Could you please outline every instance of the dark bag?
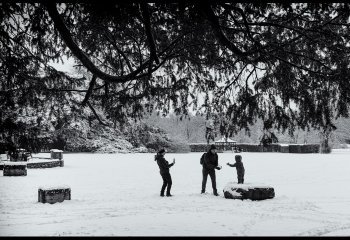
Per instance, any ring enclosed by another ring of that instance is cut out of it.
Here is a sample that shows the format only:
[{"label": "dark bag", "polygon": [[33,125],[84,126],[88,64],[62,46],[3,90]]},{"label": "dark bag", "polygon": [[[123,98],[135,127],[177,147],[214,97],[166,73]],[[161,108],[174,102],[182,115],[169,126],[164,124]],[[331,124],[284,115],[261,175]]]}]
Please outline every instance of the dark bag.
[{"label": "dark bag", "polygon": [[204,159],[206,155],[206,153],[205,153],[201,156],[200,160],[200,164],[203,165]]}]

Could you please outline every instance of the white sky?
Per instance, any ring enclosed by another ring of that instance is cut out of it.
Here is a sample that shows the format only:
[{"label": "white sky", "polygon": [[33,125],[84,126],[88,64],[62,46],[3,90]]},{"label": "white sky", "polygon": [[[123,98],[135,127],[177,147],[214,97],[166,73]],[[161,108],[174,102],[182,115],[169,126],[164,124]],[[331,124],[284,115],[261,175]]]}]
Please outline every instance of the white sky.
[{"label": "white sky", "polygon": [[49,65],[55,68],[56,70],[65,72],[72,73],[74,69],[73,66],[75,63],[74,64],[74,59],[72,58],[63,57],[64,64],[53,62],[49,62]]}]

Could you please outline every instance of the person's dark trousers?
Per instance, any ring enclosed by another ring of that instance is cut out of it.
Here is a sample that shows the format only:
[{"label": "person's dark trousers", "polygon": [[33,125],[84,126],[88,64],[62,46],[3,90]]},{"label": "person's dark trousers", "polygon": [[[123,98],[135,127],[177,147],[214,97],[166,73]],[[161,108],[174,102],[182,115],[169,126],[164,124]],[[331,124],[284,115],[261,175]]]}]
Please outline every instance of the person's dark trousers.
[{"label": "person's dark trousers", "polygon": [[204,193],[206,188],[207,179],[208,175],[210,176],[212,184],[212,186],[214,194],[217,193],[216,184],[216,177],[214,168],[213,170],[208,170],[205,168],[203,168],[202,173],[203,173],[202,188],[202,193]]},{"label": "person's dark trousers", "polygon": [[244,176],[238,176],[238,184],[243,184],[244,182]]},{"label": "person's dark trousers", "polygon": [[161,190],[161,194],[163,197],[165,189],[167,186],[167,190],[166,194],[169,195],[170,193],[171,188],[172,184],[172,181],[171,176],[169,172],[164,172],[166,173],[160,173],[162,177],[163,180],[163,184]]}]

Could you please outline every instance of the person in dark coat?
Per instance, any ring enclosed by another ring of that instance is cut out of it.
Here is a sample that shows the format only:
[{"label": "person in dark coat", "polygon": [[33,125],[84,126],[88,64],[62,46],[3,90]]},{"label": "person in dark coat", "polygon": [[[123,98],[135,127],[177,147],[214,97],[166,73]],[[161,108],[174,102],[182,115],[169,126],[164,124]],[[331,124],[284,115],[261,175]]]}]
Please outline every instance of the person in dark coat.
[{"label": "person in dark coat", "polygon": [[205,193],[207,178],[209,174],[212,183],[213,193],[216,197],[217,196],[219,195],[217,191],[216,184],[216,180],[215,169],[219,170],[222,168],[218,166],[218,155],[216,152],[216,145],[212,144],[208,152],[207,152],[203,154],[201,159],[201,163],[203,167],[202,172],[203,176],[202,183],[202,188],[201,193]]},{"label": "person in dark coat", "polygon": [[161,149],[157,154],[155,157],[155,161],[157,161],[157,163],[160,169],[160,174],[163,180],[163,184],[161,188],[160,196],[163,197],[164,197],[164,192],[166,187],[167,188],[166,195],[168,197],[174,196],[170,194],[170,190],[171,192],[172,180],[169,169],[171,167],[175,164],[175,158],[173,159],[173,163],[169,164],[168,161],[166,161],[164,157],[165,153],[165,149]]},{"label": "person in dark coat", "polygon": [[242,160],[242,156],[240,155],[235,155],[235,159],[236,163],[234,164],[227,163],[228,166],[232,167],[236,167],[237,172],[238,184],[243,184],[244,182],[244,177],[245,171]]}]

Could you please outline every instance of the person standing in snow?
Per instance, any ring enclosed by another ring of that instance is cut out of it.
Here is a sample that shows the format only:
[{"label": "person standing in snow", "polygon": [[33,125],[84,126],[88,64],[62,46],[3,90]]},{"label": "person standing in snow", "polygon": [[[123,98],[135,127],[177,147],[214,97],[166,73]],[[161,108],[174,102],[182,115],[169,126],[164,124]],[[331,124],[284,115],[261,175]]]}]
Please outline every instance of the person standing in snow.
[{"label": "person standing in snow", "polygon": [[201,163],[203,167],[202,170],[203,177],[202,180],[202,187],[201,194],[205,193],[207,178],[209,174],[212,183],[213,193],[216,197],[217,196],[219,195],[217,191],[216,184],[216,180],[215,169],[219,170],[222,168],[218,166],[218,155],[216,152],[216,145],[212,144],[208,152],[204,153],[201,158]]},{"label": "person standing in snow", "polygon": [[175,164],[175,158],[173,159],[173,163],[169,164],[168,161],[166,161],[164,157],[165,153],[165,149],[161,149],[155,156],[155,161],[157,161],[157,163],[160,169],[160,174],[163,180],[163,184],[161,188],[160,196],[163,197],[164,197],[164,192],[167,187],[166,196],[169,197],[173,196],[170,192],[172,184],[172,180],[169,169]]},{"label": "person standing in snow", "polygon": [[243,184],[244,182],[244,177],[245,171],[242,160],[242,156],[240,155],[235,155],[235,159],[236,163],[234,164],[227,163],[228,166],[232,167],[236,167],[237,172],[238,184]]}]

